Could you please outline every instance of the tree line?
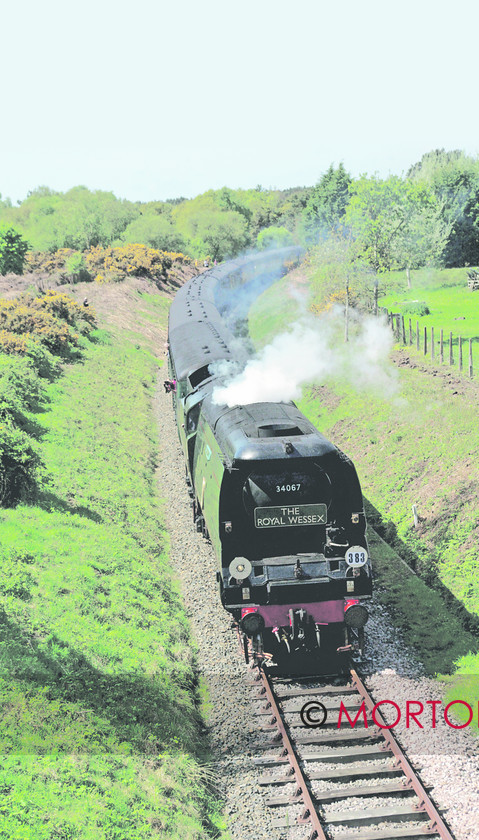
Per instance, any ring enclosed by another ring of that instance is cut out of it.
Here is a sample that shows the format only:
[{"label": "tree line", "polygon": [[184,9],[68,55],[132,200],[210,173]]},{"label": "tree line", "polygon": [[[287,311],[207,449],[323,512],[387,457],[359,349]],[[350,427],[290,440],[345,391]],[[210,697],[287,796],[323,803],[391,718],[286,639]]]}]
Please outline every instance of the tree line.
[{"label": "tree line", "polygon": [[163,251],[186,254],[193,258],[225,259],[249,248],[265,248],[298,243],[313,247],[332,236],[348,249],[350,263],[359,258],[376,272],[393,268],[413,269],[433,263],[447,267],[479,264],[479,161],[459,150],[442,150],[429,151],[402,176],[390,175],[387,179],[367,174],[354,179],[342,164],[330,166],[314,186],[275,191],[262,188],[210,190],[192,199],[180,198],[165,201],[133,202],[117,198],[112,192],[92,191],[80,185],[64,193],[40,186],[14,207],[9,199],[0,200],[0,273],[21,272],[26,251],[51,252],[66,249],[83,252],[98,246],[106,247],[137,243]]}]

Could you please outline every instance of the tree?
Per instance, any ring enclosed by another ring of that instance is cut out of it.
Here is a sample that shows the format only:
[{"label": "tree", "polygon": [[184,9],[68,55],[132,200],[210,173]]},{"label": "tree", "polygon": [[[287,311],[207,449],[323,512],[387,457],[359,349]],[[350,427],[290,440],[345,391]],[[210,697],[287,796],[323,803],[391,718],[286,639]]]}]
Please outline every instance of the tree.
[{"label": "tree", "polygon": [[233,256],[246,247],[250,241],[247,219],[244,214],[234,210],[221,209],[221,200],[225,200],[224,191],[216,192],[211,190],[193,199],[185,202],[172,209],[172,221],[183,236],[192,241],[194,256],[200,256],[208,254],[214,259],[222,259],[227,256]]},{"label": "tree", "polygon": [[323,175],[309,197],[303,213],[304,225],[308,238],[320,231],[329,232],[336,229],[342,220],[350,198],[349,189],[351,182],[351,177],[341,162],[336,170],[332,163],[328,170]]},{"label": "tree", "polygon": [[351,306],[357,309],[373,309],[377,284],[377,274],[365,260],[361,258],[358,242],[352,239],[344,230],[333,232],[320,240],[319,244],[310,250],[307,261],[315,270],[311,278],[312,306],[313,311],[319,312],[334,305],[347,307]]},{"label": "tree", "polygon": [[450,227],[450,233],[445,244],[442,257],[445,267],[452,267],[474,265],[479,265],[479,188],[476,188],[465,205],[462,211],[455,220]]},{"label": "tree", "polygon": [[350,200],[345,213],[345,222],[358,244],[360,253],[376,271],[390,269],[398,260],[405,266],[411,260],[407,253],[408,248],[416,251],[414,259],[422,264],[431,256],[434,246],[427,248],[424,240],[422,257],[419,254],[421,238],[418,233],[426,208],[430,211],[432,220],[434,213],[434,198],[425,186],[393,176],[383,180],[375,176],[369,177],[364,175],[350,185]]},{"label": "tree", "polygon": [[55,193],[47,187],[40,187],[33,191],[18,208],[2,209],[0,218],[4,222],[13,224],[24,234],[35,250],[43,250],[55,251],[61,248],[71,248],[84,251],[93,245],[108,245],[119,236],[131,220],[140,213],[131,202],[119,200],[111,192],[97,191],[93,192],[81,186],[73,188],[66,193]]},{"label": "tree", "polygon": [[181,234],[166,215],[160,215],[153,213],[149,213],[140,216],[132,221],[126,228],[121,235],[121,241],[127,243],[137,243],[144,244],[156,249],[171,252],[177,252],[185,253],[188,249],[187,241]]},{"label": "tree", "polygon": [[58,247],[72,248],[78,250],[86,250],[97,245],[108,246],[119,237],[128,224],[138,214],[131,203],[116,198],[112,192],[97,191],[93,192],[80,185],[66,192],[57,213],[56,224],[60,243]]},{"label": "tree", "polygon": [[257,238],[257,248],[260,250],[265,250],[269,248],[281,248],[293,244],[294,240],[290,231],[283,227],[277,227],[271,226],[260,231]]},{"label": "tree", "polygon": [[408,287],[411,287],[410,270],[430,264],[439,263],[446,243],[450,235],[451,225],[444,220],[441,204],[427,186],[415,183],[409,191],[409,205],[407,214],[403,224],[391,244],[392,261],[395,266],[406,269]]},{"label": "tree", "polygon": [[12,228],[2,225],[0,228],[0,274],[4,275],[8,273],[23,274],[24,259],[29,247],[22,235]]},{"label": "tree", "polygon": [[443,221],[448,230],[448,235],[442,249],[442,262],[447,266],[458,266],[478,262],[479,244],[478,236],[479,222],[479,160],[467,155],[461,150],[446,151],[437,149],[424,155],[420,161],[412,166],[408,172],[408,177],[411,181],[428,186],[441,206],[441,213]]},{"label": "tree", "polygon": [[213,259],[221,260],[227,257],[235,255],[245,248],[249,241],[247,223],[244,217],[235,211],[223,212],[215,211],[198,220],[196,244]]}]

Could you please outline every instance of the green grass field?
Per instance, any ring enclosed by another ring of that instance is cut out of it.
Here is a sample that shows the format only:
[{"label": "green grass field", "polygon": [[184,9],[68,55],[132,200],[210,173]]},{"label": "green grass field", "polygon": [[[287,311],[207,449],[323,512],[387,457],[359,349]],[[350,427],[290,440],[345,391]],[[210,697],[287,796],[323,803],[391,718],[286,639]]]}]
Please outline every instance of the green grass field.
[{"label": "green grass field", "polygon": [[[36,504],[1,510],[0,597],[2,726],[0,733],[0,837],[10,840],[144,840],[156,837],[201,840],[222,834],[215,801],[201,765],[208,758],[199,731],[199,697],[188,625],[168,559],[168,545],[155,484],[157,437],[152,407],[158,363],[144,337],[138,342],[128,330],[101,331],[94,334],[94,342],[83,341],[83,363],[66,366],[62,377],[48,387],[49,409],[35,418],[42,428],[40,446],[46,477]],[[165,317],[165,300],[153,295],[143,301],[151,316]]]},{"label": "green grass field", "polygon": [[[420,343],[422,349],[424,328],[428,330],[428,358],[431,353],[430,347],[431,327],[434,327],[435,347],[435,358],[439,359],[440,330],[443,329],[445,362],[448,363],[448,345],[450,333],[453,337],[453,346],[454,366],[458,365],[458,338],[465,340],[472,339],[473,363],[475,371],[479,374],[479,291],[471,292],[467,286],[467,269],[424,270],[411,271],[411,290],[406,287],[405,272],[392,272],[380,278],[380,285],[387,293],[379,298],[379,304],[391,312],[404,314],[407,334],[409,318],[412,323],[414,347],[416,343],[416,324],[419,323]],[[468,348],[463,345],[463,366],[465,371],[468,363]],[[418,314],[425,306],[429,309],[430,314]]]}]

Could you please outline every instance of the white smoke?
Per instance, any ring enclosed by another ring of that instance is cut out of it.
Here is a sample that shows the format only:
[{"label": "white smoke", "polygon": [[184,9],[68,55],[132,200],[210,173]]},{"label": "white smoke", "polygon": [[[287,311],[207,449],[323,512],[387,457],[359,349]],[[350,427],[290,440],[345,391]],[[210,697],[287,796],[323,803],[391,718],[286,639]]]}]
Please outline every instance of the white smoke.
[{"label": "white smoke", "polygon": [[393,336],[384,322],[372,316],[362,316],[350,309],[348,337],[349,341],[345,341],[344,310],[337,308],[318,317],[306,315],[286,332],[275,337],[272,342],[263,349],[256,358],[250,359],[240,373],[228,362],[222,364],[221,374],[227,377],[225,384],[214,389],[213,402],[230,407],[258,402],[275,402],[295,400],[301,396],[302,386],[308,383],[322,384],[338,380],[348,383],[360,391],[369,390],[379,393],[388,398],[394,395],[397,390],[397,375],[388,358],[393,342]]}]

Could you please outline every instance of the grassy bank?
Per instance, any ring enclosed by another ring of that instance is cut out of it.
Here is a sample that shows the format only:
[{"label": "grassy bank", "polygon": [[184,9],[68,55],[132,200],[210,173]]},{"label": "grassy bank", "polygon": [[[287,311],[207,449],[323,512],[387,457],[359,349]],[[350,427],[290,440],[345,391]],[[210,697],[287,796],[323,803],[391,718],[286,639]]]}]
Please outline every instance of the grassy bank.
[{"label": "grassy bank", "polygon": [[[48,482],[42,485],[36,504],[1,510],[1,557],[0,570],[2,728],[0,734],[0,837],[12,840],[63,838],[138,840],[149,838],[205,838],[219,835],[214,799],[208,791],[201,765],[204,747],[199,734],[196,683],[188,627],[168,561],[168,546],[154,480],[157,444],[152,406],[158,362],[140,328],[138,338],[129,330],[96,331],[91,342],[83,340],[83,363],[65,366],[63,377],[48,386],[49,408],[34,419],[41,426],[40,449]],[[163,299],[154,295],[143,304],[151,315],[165,313]]]},{"label": "grassy bank", "polygon": [[[479,610],[479,590],[476,573],[477,559],[479,475],[476,401],[479,394],[474,383],[465,382],[462,388],[450,384],[447,378],[399,364],[400,389],[394,399],[386,400],[376,392],[360,393],[341,382],[306,389],[299,406],[321,431],[349,454],[357,467],[364,493],[369,502],[369,513],[388,541],[419,572],[421,582],[392,556],[378,563],[376,571],[385,602],[394,610],[398,623],[421,654],[429,673],[466,670],[475,675],[479,672],[479,658],[468,651],[476,651]],[[288,278],[264,293],[250,311],[250,330],[259,347],[294,318],[287,314]],[[411,508],[415,504],[420,515],[419,527],[414,529]],[[266,321],[261,316],[263,311],[276,312],[276,317]],[[476,695],[479,687],[475,676],[472,682]]]}]

